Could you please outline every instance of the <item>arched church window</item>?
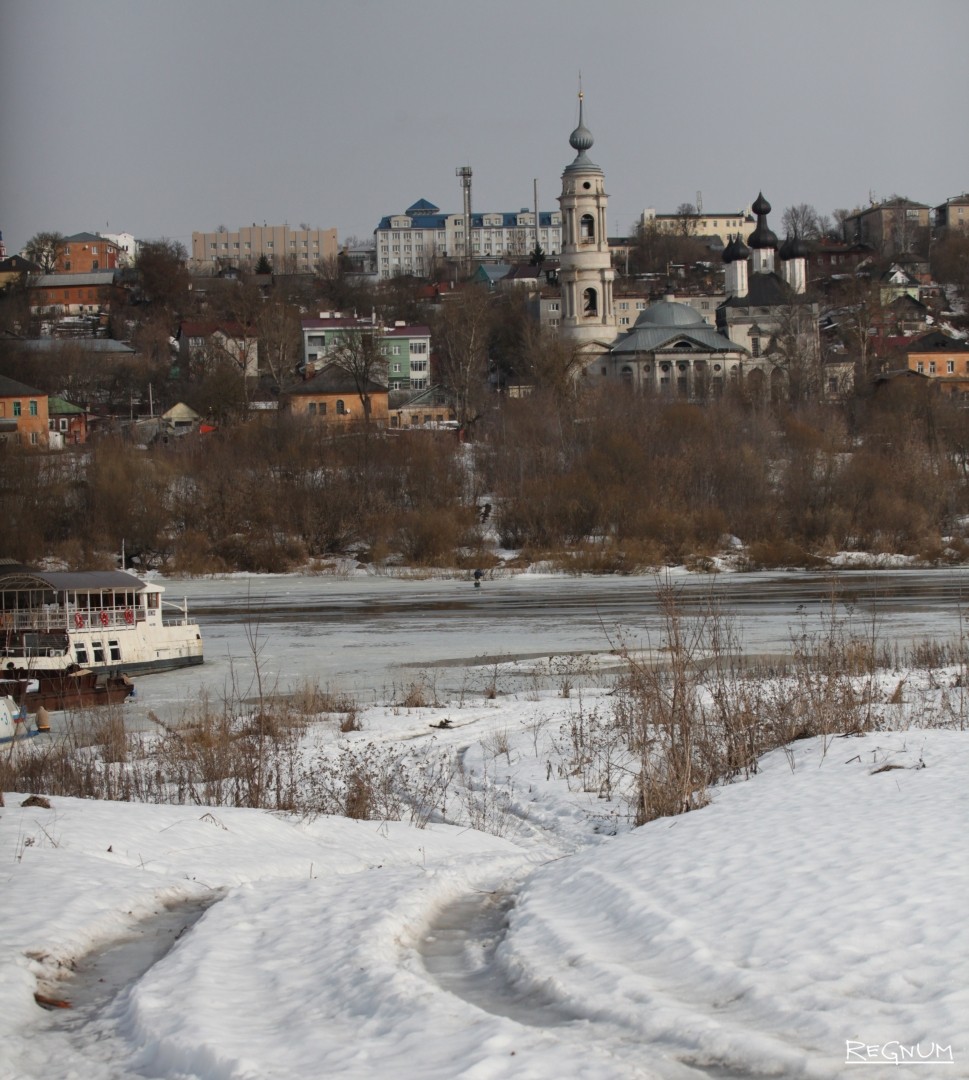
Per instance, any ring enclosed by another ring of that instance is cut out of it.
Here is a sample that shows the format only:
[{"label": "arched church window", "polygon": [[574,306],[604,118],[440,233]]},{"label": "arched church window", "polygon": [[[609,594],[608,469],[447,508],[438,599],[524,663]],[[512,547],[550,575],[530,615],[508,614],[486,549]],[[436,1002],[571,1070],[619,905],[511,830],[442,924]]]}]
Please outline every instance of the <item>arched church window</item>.
[{"label": "arched church window", "polygon": [[592,243],[595,239],[594,219],[591,214],[584,214],[580,220],[580,243]]},{"label": "arched church window", "polygon": [[622,368],[621,373],[621,381],[625,384],[631,384],[633,379],[633,372],[631,367],[627,365]]},{"label": "arched church window", "polygon": [[583,307],[584,313],[587,317],[592,316],[596,316],[598,312],[597,303],[597,294],[595,288],[586,288],[583,293]]},{"label": "arched church window", "polygon": [[346,415],[346,408],[345,403],[343,399],[338,399],[336,403],[336,413],[339,415]]}]

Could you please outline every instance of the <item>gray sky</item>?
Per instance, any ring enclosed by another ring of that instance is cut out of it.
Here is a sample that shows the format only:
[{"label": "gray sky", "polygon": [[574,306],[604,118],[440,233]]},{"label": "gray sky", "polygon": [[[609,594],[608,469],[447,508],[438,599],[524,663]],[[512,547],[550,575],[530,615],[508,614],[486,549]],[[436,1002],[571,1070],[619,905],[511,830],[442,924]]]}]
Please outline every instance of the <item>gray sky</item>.
[{"label": "gray sky", "polygon": [[300,222],[369,240],[380,218],[425,197],[447,212],[462,209],[456,166],[473,166],[473,208],[480,213],[531,206],[536,178],[542,209],[554,208],[576,118],[578,72],[582,73],[586,122],[596,138],[590,157],[606,172],[610,234],[626,234],[645,206],[669,213],[700,192],[707,212],[736,211],[763,192],[773,206],[776,231],[784,207],[806,201],[825,213],[899,193],[932,205],[968,189],[969,1],[958,0],[565,0],[0,0],[0,226],[10,254],[37,231],[128,231],[140,238],[171,237],[190,246],[192,230]]}]

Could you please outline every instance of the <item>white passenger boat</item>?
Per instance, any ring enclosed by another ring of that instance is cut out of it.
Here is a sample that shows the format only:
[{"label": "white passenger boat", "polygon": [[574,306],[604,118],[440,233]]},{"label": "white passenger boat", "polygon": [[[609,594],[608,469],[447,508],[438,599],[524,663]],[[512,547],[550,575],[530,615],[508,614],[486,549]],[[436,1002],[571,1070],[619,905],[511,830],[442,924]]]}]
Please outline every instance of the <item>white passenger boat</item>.
[{"label": "white passenger boat", "polygon": [[187,601],[180,605],[163,600],[164,586],[144,581],[125,571],[47,572],[9,563],[0,565],[0,675],[15,676],[64,673],[81,668],[99,673],[136,675],[203,663],[203,644],[198,624],[189,619]]}]

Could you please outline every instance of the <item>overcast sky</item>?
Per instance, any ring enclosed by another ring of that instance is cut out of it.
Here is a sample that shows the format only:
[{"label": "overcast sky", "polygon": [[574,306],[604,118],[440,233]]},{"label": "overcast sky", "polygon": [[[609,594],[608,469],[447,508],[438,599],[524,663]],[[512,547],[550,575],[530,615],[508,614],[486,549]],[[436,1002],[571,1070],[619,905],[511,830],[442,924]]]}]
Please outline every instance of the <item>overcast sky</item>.
[{"label": "overcast sky", "polygon": [[567,139],[577,120],[577,86],[581,70],[586,123],[596,138],[590,156],[606,172],[610,234],[626,234],[645,206],[669,213],[699,193],[707,212],[737,211],[763,192],[773,206],[775,231],[784,207],[806,201],[825,213],[899,193],[932,205],[968,189],[969,1],[958,0],[549,0],[0,0],[0,226],[10,254],[38,231],[128,231],[140,238],[172,237],[190,247],[192,230],[300,222],[369,240],[380,218],[425,197],[447,212],[462,209],[456,166],[471,165],[475,211],[509,211],[532,205],[535,179],[542,209],[555,208],[562,169],[574,156]]}]

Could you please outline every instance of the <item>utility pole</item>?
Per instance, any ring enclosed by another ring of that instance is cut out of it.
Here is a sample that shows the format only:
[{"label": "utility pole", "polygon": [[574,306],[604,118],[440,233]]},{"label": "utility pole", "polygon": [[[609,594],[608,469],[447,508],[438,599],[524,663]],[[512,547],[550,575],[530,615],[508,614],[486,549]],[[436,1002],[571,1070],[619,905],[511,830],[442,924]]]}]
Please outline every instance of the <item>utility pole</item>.
[{"label": "utility pole", "polygon": [[455,174],[460,180],[463,192],[463,205],[465,226],[464,231],[465,240],[464,244],[465,268],[467,277],[471,276],[472,268],[471,225],[471,198],[472,168],[467,165],[456,168]]}]

